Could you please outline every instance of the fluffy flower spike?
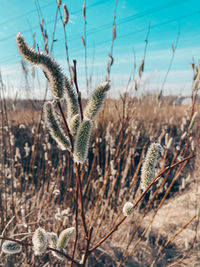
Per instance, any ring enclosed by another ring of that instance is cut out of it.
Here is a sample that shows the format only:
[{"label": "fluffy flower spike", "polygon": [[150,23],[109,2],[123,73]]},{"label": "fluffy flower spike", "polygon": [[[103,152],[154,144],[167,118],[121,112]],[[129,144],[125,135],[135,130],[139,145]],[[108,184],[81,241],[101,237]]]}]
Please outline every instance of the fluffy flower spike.
[{"label": "fluffy flower spike", "polygon": [[7,254],[16,254],[20,252],[21,252],[22,248],[22,245],[16,242],[11,241],[7,240],[3,243],[2,247],[2,251]]},{"label": "fluffy flower spike", "polygon": [[33,235],[32,239],[34,252],[35,255],[42,255],[46,251],[48,243],[48,238],[47,234],[45,230],[41,228],[38,228]]},{"label": "fluffy flower spike", "polygon": [[86,159],[88,154],[89,142],[92,129],[92,121],[88,119],[84,119],[81,123],[78,129],[75,141],[74,148],[74,159],[76,162],[83,163]]},{"label": "fluffy flower spike", "polygon": [[59,236],[58,240],[57,245],[58,250],[63,250],[67,245],[69,241],[69,240],[74,233],[75,232],[75,228],[73,227],[69,228],[68,228],[62,231]]},{"label": "fluffy flower spike", "polygon": [[33,65],[37,65],[41,67],[46,75],[49,81],[51,90],[53,94],[56,98],[62,98],[64,94],[64,76],[62,72],[61,67],[56,63],[54,59],[47,55],[41,52],[38,52],[30,47],[28,45],[25,41],[23,35],[19,32],[16,37],[17,45],[19,51],[23,58]]},{"label": "fluffy flower spike", "polygon": [[78,98],[77,94],[72,86],[66,76],[64,78],[64,84],[66,93],[67,103],[67,112],[68,118],[71,118],[76,115],[80,113],[79,105],[78,102]]},{"label": "fluffy flower spike", "polygon": [[70,148],[70,141],[68,136],[66,136],[66,135],[60,124],[59,119],[57,115],[53,106],[52,102],[46,102],[44,105],[44,110],[45,120],[48,126],[51,135],[58,144],[62,150],[65,150]]},{"label": "fluffy flower spike", "polygon": [[124,216],[128,216],[132,214],[133,212],[133,208],[134,210],[133,205],[131,202],[126,202],[123,208],[123,212]]},{"label": "fluffy flower spike", "polygon": [[84,117],[89,118],[87,119],[93,120],[98,113],[103,103],[106,96],[107,91],[110,89],[110,85],[108,81],[107,81],[98,85],[97,87],[92,94],[89,101],[87,105],[84,113]]},{"label": "fluffy flower spike", "polygon": [[142,167],[141,178],[141,189],[144,190],[145,190],[155,177],[155,169],[158,159],[160,155],[163,151],[163,147],[158,143],[152,143],[148,150]]}]

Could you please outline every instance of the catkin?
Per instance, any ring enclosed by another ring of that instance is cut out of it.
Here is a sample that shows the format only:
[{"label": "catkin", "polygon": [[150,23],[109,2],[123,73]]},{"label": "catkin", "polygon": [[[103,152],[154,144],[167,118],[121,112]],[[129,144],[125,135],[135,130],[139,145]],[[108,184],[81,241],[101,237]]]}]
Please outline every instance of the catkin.
[{"label": "catkin", "polygon": [[69,227],[71,228],[68,228],[62,231],[59,236],[57,243],[57,247],[59,251],[60,250],[64,249],[67,245],[69,241],[69,240],[74,233],[75,232],[75,228],[73,227]]},{"label": "catkin", "polygon": [[88,154],[89,144],[90,137],[92,129],[92,121],[86,118],[81,122],[79,127],[77,133],[74,146],[74,160],[79,163],[84,163],[84,162],[86,159]]},{"label": "catkin", "polygon": [[72,86],[66,76],[65,76],[64,80],[64,84],[66,92],[67,104],[67,112],[68,118],[71,118],[76,115],[80,113],[79,105],[78,102],[78,98],[77,94]]},{"label": "catkin", "polygon": [[16,242],[7,240],[2,244],[2,251],[7,254],[16,254],[20,252],[21,252],[22,248],[22,245]]},{"label": "catkin", "polygon": [[70,142],[69,138],[65,133],[63,129],[60,124],[59,119],[57,115],[53,106],[52,102],[46,102],[44,105],[44,110],[45,120],[49,129],[50,133],[52,137],[57,143],[62,150],[70,149]]},{"label": "catkin", "polygon": [[36,255],[41,255],[46,251],[48,243],[48,239],[47,234],[45,230],[41,228],[38,228],[34,233],[32,239],[33,247],[35,256]]},{"label": "catkin", "polygon": [[66,25],[68,23],[69,19],[69,14],[66,4],[63,4],[64,16],[63,24]]},{"label": "catkin", "polygon": [[45,54],[41,52],[35,52],[37,51],[28,46],[24,39],[24,38],[19,32],[16,37],[17,45],[19,51],[23,58],[33,65],[37,65],[41,67],[43,70],[49,81],[51,90],[53,94],[56,98],[62,98],[64,94],[64,76],[62,72],[61,68],[50,56]]},{"label": "catkin", "polygon": [[93,120],[98,113],[103,103],[106,96],[107,91],[110,89],[110,83],[108,82],[104,82],[100,84],[99,84],[92,94],[87,105],[85,109],[84,116],[85,117],[91,120]]},{"label": "catkin", "polygon": [[163,152],[163,149],[161,145],[157,143],[152,143],[148,150],[142,167],[141,176],[141,189],[144,190],[145,190],[155,177],[155,169],[159,156],[160,153]]},{"label": "catkin", "polygon": [[130,202],[126,202],[123,208],[123,212],[124,216],[128,216],[132,214],[133,212],[134,207],[132,203]]}]

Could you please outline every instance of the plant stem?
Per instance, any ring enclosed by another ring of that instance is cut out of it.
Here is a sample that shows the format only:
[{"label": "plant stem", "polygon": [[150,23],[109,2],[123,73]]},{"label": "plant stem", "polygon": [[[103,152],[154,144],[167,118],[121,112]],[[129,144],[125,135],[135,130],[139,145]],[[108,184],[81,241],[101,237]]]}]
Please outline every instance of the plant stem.
[{"label": "plant stem", "polygon": [[85,215],[83,201],[82,190],[82,186],[80,176],[80,164],[79,166],[76,162],[75,166],[76,168],[76,179],[79,191],[79,196],[81,208],[81,218],[83,226],[85,233],[87,241],[88,239],[88,232],[85,219]]},{"label": "plant stem", "polygon": [[[134,210],[138,204],[146,194],[149,190],[159,179],[159,177],[167,171],[184,162],[196,156],[194,155],[190,155],[182,160],[170,166],[166,167],[163,171],[158,174],[144,191],[141,195],[136,201],[134,205]],[[94,247],[89,250],[89,253],[93,252],[93,251],[97,248],[111,236],[125,220],[127,217],[128,216],[124,216],[117,224],[117,225],[112,228],[110,232],[101,239]]]},{"label": "plant stem", "polygon": [[77,71],[76,67],[77,61],[75,60],[73,60],[74,66],[74,82],[76,89],[78,97],[78,101],[80,109],[81,116],[81,120],[83,120],[83,112],[81,100],[81,95],[78,87],[77,76]]},{"label": "plant stem", "polygon": [[[74,263],[78,266],[83,266],[77,261],[72,259],[68,254],[64,253],[63,252],[56,249],[50,248],[52,247],[47,247],[47,250],[53,251],[59,253],[65,257],[69,260],[73,261],[73,263]],[[11,238],[4,236],[0,236],[0,239],[5,240],[7,240],[15,242],[27,247],[28,246],[33,246],[33,244],[31,243],[25,242]]]}]

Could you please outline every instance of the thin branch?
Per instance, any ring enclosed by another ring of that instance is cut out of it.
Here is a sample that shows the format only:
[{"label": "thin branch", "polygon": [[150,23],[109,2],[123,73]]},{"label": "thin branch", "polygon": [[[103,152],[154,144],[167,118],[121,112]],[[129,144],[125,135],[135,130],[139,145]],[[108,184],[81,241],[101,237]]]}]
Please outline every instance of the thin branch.
[{"label": "thin branch", "polygon": [[[194,155],[190,155],[182,160],[170,166],[166,167],[163,171],[159,173],[145,190],[138,199],[135,203],[134,206],[134,210],[138,204],[146,194],[153,185],[158,181],[160,176],[169,170],[175,167],[192,158],[196,156]],[[94,247],[89,250],[90,253],[94,251],[97,248],[111,236],[125,220],[128,217],[124,216],[119,222],[116,226],[113,227],[111,231],[100,240]]]},{"label": "thin branch", "polygon": [[83,112],[81,100],[81,94],[78,87],[77,76],[77,70],[76,66],[77,62],[76,60],[73,60],[74,66],[74,82],[76,89],[78,97],[78,101],[80,109],[81,116],[81,120],[83,120]]},{"label": "thin branch", "polygon": [[[75,215],[75,238],[73,251],[72,255],[72,259],[74,259],[76,249],[78,238],[78,207],[79,209],[78,202],[78,183],[76,183],[76,188],[75,203],[75,210],[76,208]],[[71,263],[70,267],[72,267],[73,263],[73,261],[71,261]]]},{"label": "thin branch", "polygon": [[62,24],[63,25],[64,35],[65,46],[67,59],[68,66],[70,77],[71,79],[72,77],[72,75],[70,67],[69,54],[67,42],[67,37],[66,30],[65,26],[66,26],[64,23],[60,7],[59,5],[58,10],[59,8],[59,13]]},{"label": "thin branch", "polygon": [[76,170],[76,177],[79,190],[79,194],[81,209],[81,218],[82,222],[86,237],[87,240],[88,238],[88,232],[85,219],[85,215],[83,202],[82,189],[80,174],[80,167],[77,163],[75,164]]},{"label": "thin branch", "polygon": [[178,44],[180,36],[180,29],[179,29],[177,34],[175,46],[174,47],[172,43],[172,55],[170,61],[169,66],[164,78],[161,88],[159,95],[161,96],[163,92],[164,86],[165,84],[170,71],[174,60],[175,54]]},{"label": "thin branch", "polygon": [[[0,239],[5,240],[7,240],[18,243],[22,245],[27,247],[28,246],[34,247],[33,246],[33,244],[31,243],[26,242],[18,240],[4,236],[0,236]],[[50,248],[52,247],[47,247],[47,250],[53,251],[57,253],[59,253],[65,257],[69,260],[73,261],[73,264],[74,262],[77,266],[81,266],[78,261],[72,259],[68,254],[64,253],[63,252],[56,249]]]}]

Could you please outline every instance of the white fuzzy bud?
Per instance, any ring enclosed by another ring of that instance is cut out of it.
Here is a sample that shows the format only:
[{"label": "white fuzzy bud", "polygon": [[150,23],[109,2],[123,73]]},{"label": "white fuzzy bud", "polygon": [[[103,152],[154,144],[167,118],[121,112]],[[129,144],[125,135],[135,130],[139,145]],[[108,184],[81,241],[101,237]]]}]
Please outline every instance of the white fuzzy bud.
[{"label": "white fuzzy bud", "polygon": [[88,154],[89,142],[92,129],[92,121],[88,119],[84,119],[81,123],[78,129],[75,141],[74,148],[74,159],[76,162],[83,163],[86,159]]},{"label": "white fuzzy bud", "polygon": [[148,150],[142,167],[141,178],[141,189],[144,190],[145,190],[152,181],[154,179],[155,173],[155,169],[159,156],[160,153],[163,152],[163,149],[161,145],[157,143],[152,143]]},{"label": "white fuzzy bud", "polygon": [[2,244],[2,251],[7,254],[16,254],[20,252],[21,252],[22,248],[22,245],[16,242],[7,240]]},{"label": "white fuzzy bud", "polygon": [[45,230],[41,228],[38,228],[34,233],[32,238],[34,253],[36,255],[42,255],[46,251],[48,243],[48,239],[47,234]]},{"label": "white fuzzy bud", "polygon": [[124,216],[128,216],[132,214],[134,209],[134,207],[132,203],[130,202],[126,202],[123,208],[123,212]]},{"label": "white fuzzy bud", "polygon": [[104,83],[99,84],[97,88],[94,91],[91,96],[89,101],[87,105],[84,113],[84,117],[89,118],[87,119],[93,120],[98,113],[103,103],[106,96],[107,91],[110,89],[110,86],[109,82],[102,82]]},{"label": "white fuzzy bud", "polygon": [[57,242],[57,246],[58,250],[60,250],[64,249],[67,245],[69,241],[69,240],[74,233],[75,232],[75,228],[73,227],[69,228],[68,228],[62,231],[60,234]]},{"label": "white fuzzy bud", "polygon": [[56,63],[54,59],[47,55],[41,52],[35,52],[37,51],[28,46],[24,39],[24,38],[19,32],[16,37],[17,45],[19,51],[23,58],[33,65],[37,65],[41,67],[43,70],[49,81],[51,90],[53,94],[56,98],[62,98],[64,94],[64,76],[62,72],[61,67]]}]

